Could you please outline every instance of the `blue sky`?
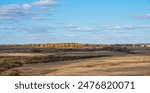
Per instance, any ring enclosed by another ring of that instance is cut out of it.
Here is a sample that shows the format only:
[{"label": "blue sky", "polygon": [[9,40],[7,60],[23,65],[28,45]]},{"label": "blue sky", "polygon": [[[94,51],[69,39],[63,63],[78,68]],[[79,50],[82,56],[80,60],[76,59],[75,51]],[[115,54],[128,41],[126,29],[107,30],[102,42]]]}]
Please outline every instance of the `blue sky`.
[{"label": "blue sky", "polygon": [[17,44],[40,43],[87,43],[110,44],[116,44],[121,43],[119,44],[132,43],[150,43],[150,0],[0,0],[0,44]]}]

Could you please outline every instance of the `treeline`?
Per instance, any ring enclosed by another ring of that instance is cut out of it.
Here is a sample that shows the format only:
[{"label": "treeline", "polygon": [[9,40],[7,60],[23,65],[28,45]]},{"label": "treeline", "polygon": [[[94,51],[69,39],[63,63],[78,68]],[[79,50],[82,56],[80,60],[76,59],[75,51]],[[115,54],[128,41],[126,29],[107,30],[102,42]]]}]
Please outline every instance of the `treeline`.
[{"label": "treeline", "polygon": [[43,48],[83,48],[85,46],[83,44],[73,43],[57,43],[53,44],[34,44],[26,45],[30,47]]},{"label": "treeline", "polygon": [[7,44],[3,45],[0,45],[0,47],[13,47],[11,48],[15,47],[19,48],[20,47],[29,47],[42,48],[66,48],[64,47],[69,48],[83,48],[84,46],[84,44],[74,43],[51,43],[49,44],[9,44],[5,45]]},{"label": "treeline", "polygon": [[112,45],[104,44],[87,44],[73,43],[56,43],[52,44],[34,44],[26,45],[30,47],[44,48],[102,48],[111,46]]},{"label": "treeline", "polygon": [[17,47],[17,48],[21,47],[25,48],[23,47],[29,47],[33,48],[31,47],[36,48],[103,48],[118,47],[150,47],[150,44],[87,44],[73,43],[50,43],[46,44],[19,44],[5,45],[0,45],[0,47],[11,47],[11,48],[15,47],[13,48]]}]

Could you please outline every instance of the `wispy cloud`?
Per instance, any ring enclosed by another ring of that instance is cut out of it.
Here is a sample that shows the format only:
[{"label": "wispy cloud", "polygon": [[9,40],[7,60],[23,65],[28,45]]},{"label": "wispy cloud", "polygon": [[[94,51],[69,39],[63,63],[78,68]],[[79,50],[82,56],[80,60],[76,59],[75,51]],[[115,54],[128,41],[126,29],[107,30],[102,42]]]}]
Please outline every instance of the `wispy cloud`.
[{"label": "wispy cloud", "polygon": [[150,19],[150,14],[140,14],[133,17],[136,19]]},{"label": "wispy cloud", "polygon": [[24,32],[33,33],[46,33],[50,30],[55,30],[56,28],[48,26],[0,26],[0,29],[3,30],[8,30],[13,32],[14,31]]},{"label": "wispy cloud", "polygon": [[[144,14],[145,13],[141,14],[138,14],[132,17],[135,19],[150,19],[150,13]],[[147,6],[147,9],[150,9],[150,6]]]},{"label": "wispy cloud", "polygon": [[10,5],[6,5],[0,6],[0,20],[16,20],[24,18],[29,18],[34,15],[34,14],[33,10],[31,13],[29,10],[32,6],[31,6],[27,4],[20,5],[14,4],[8,4]]},{"label": "wispy cloud", "polygon": [[105,30],[132,30],[145,29],[150,29],[150,25],[103,25],[105,26],[101,26],[99,27]]},{"label": "wispy cloud", "polygon": [[108,30],[132,30],[136,29],[136,27],[132,25],[105,25],[103,26],[99,26],[103,29]]},{"label": "wispy cloud", "polygon": [[[36,9],[35,11],[35,7],[44,8],[50,8],[48,7],[60,4],[56,1],[54,0],[39,0],[34,2],[27,4],[29,3],[18,5],[20,4],[13,4],[1,5],[0,8],[0,20],[13,20],[28,19],[40,19],[44,17],[42,16],[41,16],[43,12],[47,12],[45,11],[41,11],[41,9]],[[51,12],[53,11],[48,11]]]},{"label": "wispy cloud", "polygon": [[85,26],[80,26],[70,25],[66,25],[61,28],[66,29],[72,31],[95,31],[97,29],[95,27]]},{"label": "wispy cloud", "polygon": [[150,6],[147,6],[148,9],[150,9]]},{"label": "wispy cloud", "polygon": [[36,1],[32,3],[33,5],[43,7],[47,7],[56,5],[60,5],[58,4],[60,3],[55,0],[38,0],[40,1]]},{"label": "wispy cloud", "polygon": [[137,30],[142,29],[140,30],[145,29],[150,29],[150,25],[107,25],[93,26],[82,26],[70,25],[66,25],[61,28],[72,31],[106,31],[110,30],[108,31],[113,30],[111,31],[116,30]]}]

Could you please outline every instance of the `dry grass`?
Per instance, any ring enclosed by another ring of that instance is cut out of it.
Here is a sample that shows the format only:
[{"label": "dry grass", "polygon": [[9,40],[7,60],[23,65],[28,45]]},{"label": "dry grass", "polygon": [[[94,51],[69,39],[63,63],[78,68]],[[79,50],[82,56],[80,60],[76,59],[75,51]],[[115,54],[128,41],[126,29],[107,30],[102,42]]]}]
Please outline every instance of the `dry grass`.
[{"label": "dry grass", "polygon": [[20,76],[20,72],[21,73],[19,70],[11,69],[13,70],[8,70],[1,73],[1,75],[6,76]]},{"label": "dry grass", "polygon": [[79,49],[82,51],[71,49],[47,49],[48,51],[41,49],[36,50],[27,49],[22,51],[17,49],[17,50],[10,49],[12,50],[10,51],[15,51],[15,53],[12,52],[8,53],[4,52],[3,54],[0,50],[0,75],[13,76],[27,75],[31,76],[42,75],[71,75],[77,75],[81,76],[88,75],[94,76],[111,75],[139,75],[145,75],[149,76],[150,74],[150,49],[137,49],[117,48],[108,48],[101,50],[83,49]]},{"label": "dry grass", "polygon": [[0,74],[4,71],[14,68],[18,67],[23,66],[23,62],[17,59],[18,58],[8,57],[2,57],[1,55],[0,60]]},{"label": "dry grass", "polygon": [[49,75],[47,76],[55,75],[59,76],[60,75],[70,76],[74,75],[85,76],[104,76],[102,75],[113,76],[117,75],[126,76],[134,75],[137,76],[142,76],[144,75],[149,76],[150,74],[150,60],[149,55],[124,55],[122,56],[104,57],[86,59],[74,60],[67,61],[63,61],[48,63],[29,64],[24,65],[24,66],[17,68],[17,70],[21,71],[22,75],[32,75],[36,76],[38,75],[42,76]]}]

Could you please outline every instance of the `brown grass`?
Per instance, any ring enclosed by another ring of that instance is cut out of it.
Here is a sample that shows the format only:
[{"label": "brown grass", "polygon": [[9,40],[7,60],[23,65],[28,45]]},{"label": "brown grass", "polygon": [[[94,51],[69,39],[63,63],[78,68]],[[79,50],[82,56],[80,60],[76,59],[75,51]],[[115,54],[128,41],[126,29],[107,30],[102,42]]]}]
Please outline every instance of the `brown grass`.
[{"label": "brown grass", "polygon": [[31,48],[27,49],[27,48],[24,50],[15,48],[15,50],[11,49],[11,51],[15,51],[16,52],[5,53],[7,52],[2,53],[0,49],[0,75],[12,76],[27,75],[79,75],[81,76],[86,75],[136,75],[150,75],[150,57],[149,59],[150,53],[150,49],[146,48],[147,49],[141,48],[142,49],[134,48],[132,49],[128,48],[123,48],[115,47],[111,48],[107,47],[108,48],[98,49],[98,50],[93,48],[85,49],[86,48],[80,49],[42,49],[37,48],[33,49]]},{"label": "brown grass", "polygon": [[1,75],[6,76],[20,76],[20,72],[21,73],[19,70],[11,69],[13,70],[8,70],[1,73]]}]

